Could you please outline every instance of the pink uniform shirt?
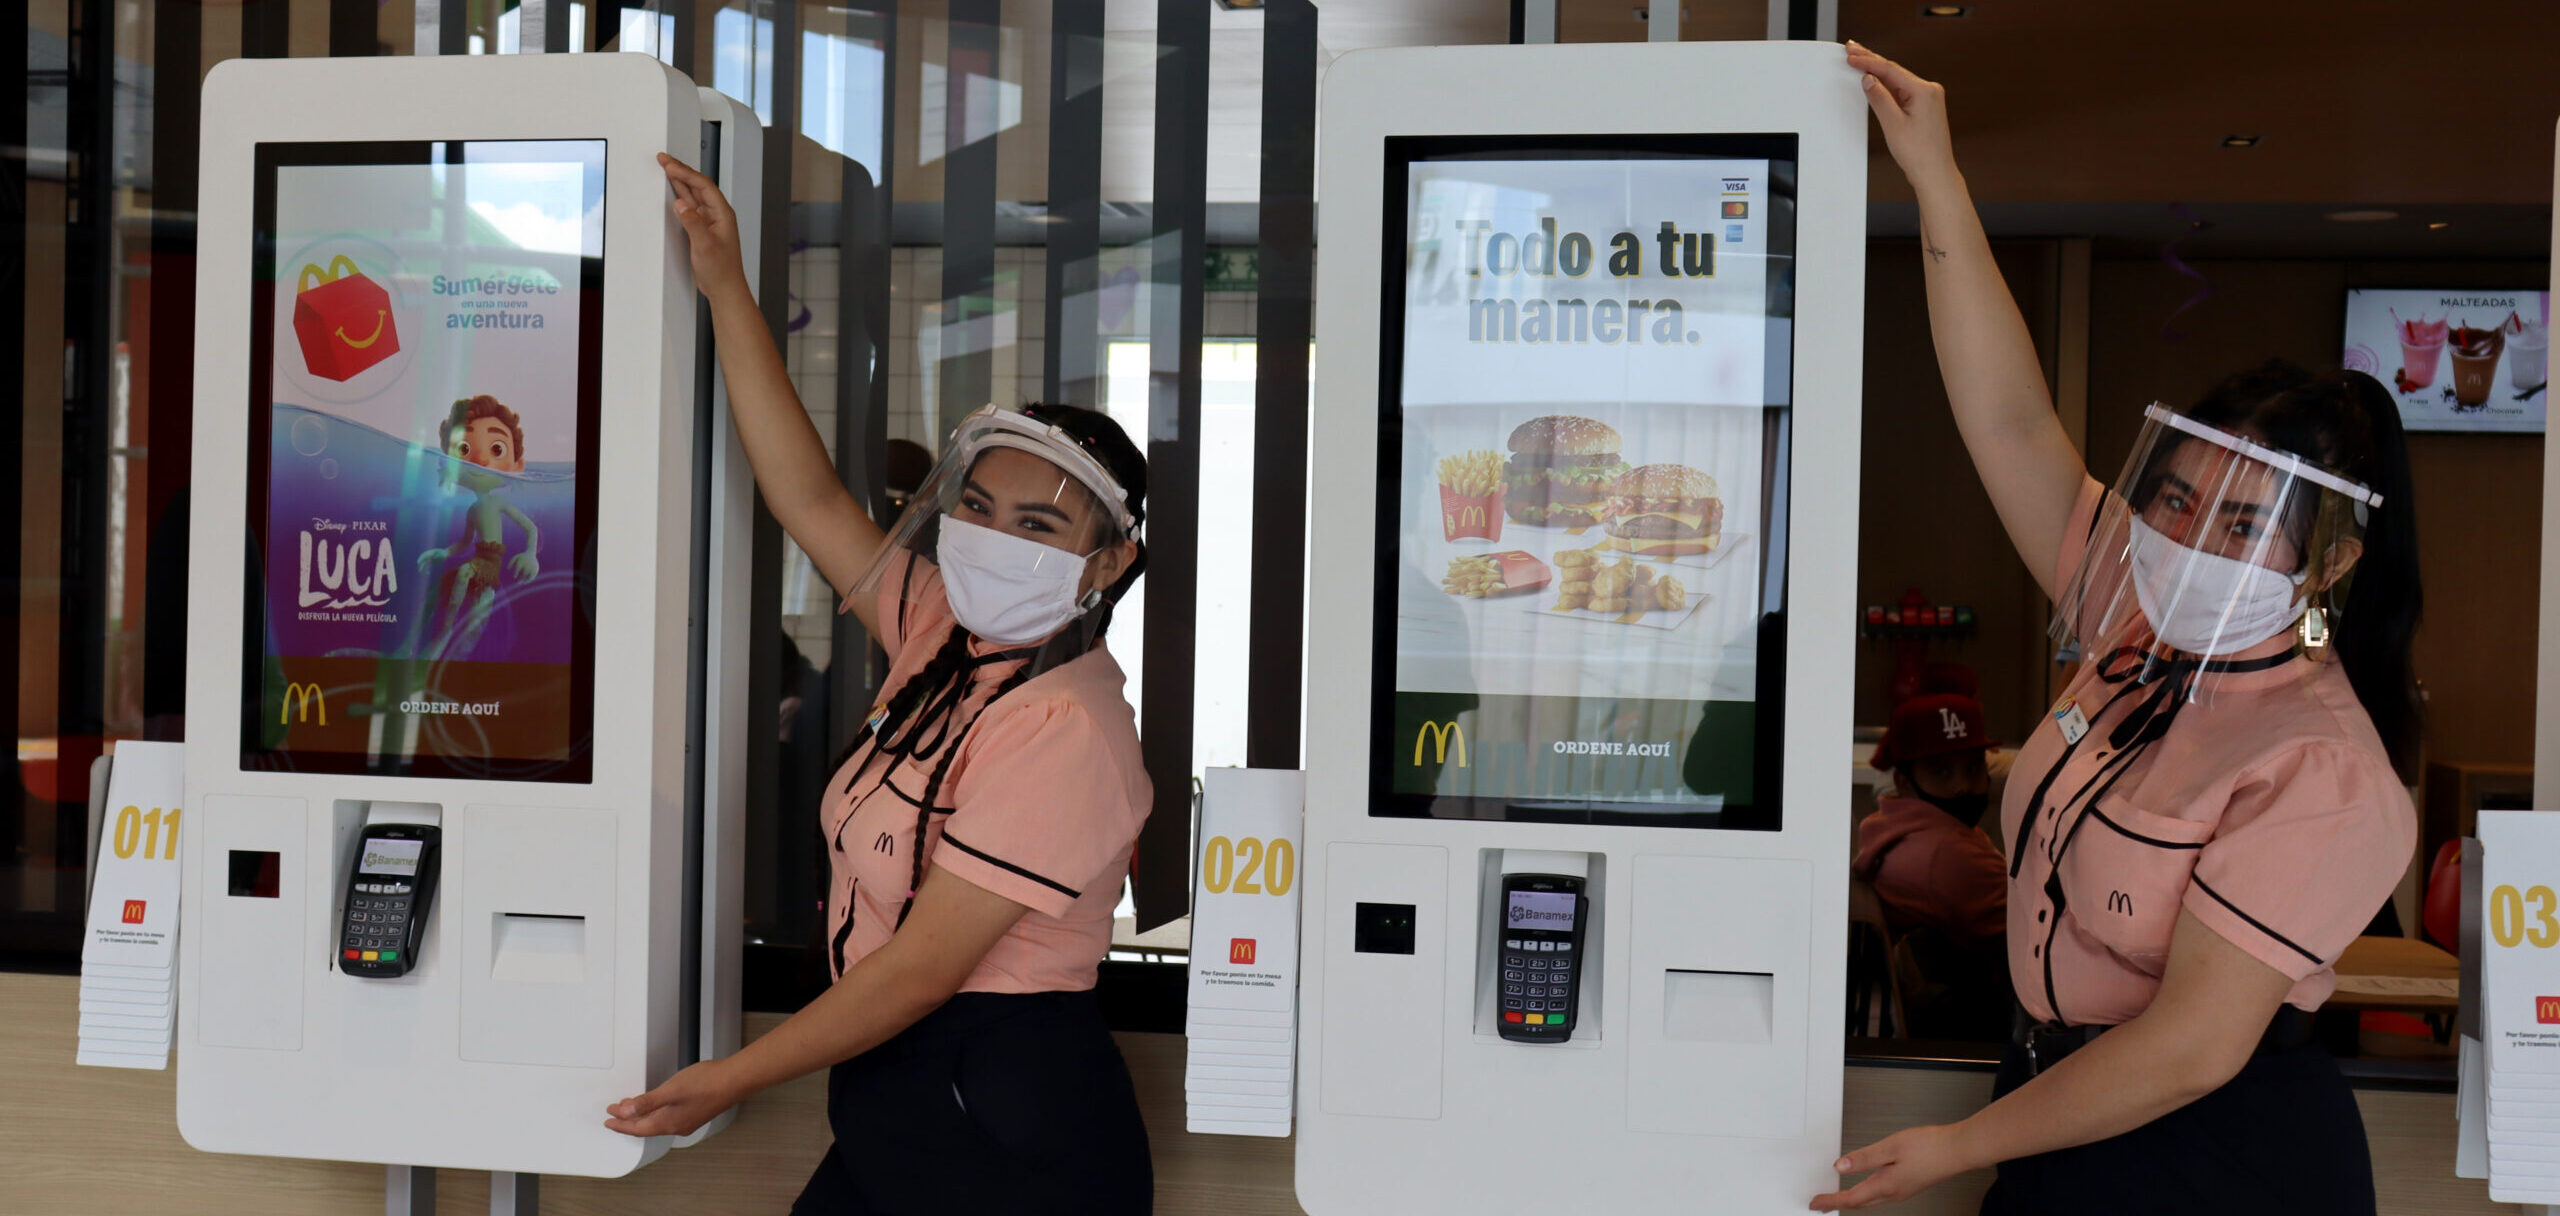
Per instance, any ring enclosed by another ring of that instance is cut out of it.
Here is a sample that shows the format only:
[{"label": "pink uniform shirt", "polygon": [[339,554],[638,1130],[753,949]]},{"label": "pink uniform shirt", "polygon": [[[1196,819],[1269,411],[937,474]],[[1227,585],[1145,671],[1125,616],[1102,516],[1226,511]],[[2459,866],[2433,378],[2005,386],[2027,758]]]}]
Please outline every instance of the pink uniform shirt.
[{"label": "pink uniform shirt", "polygon": [[1895,796],[1879,799],[1878,809],[1857,825],[1852,873],[1871,884],[1897,932],[1916,927],[1936,928],[1961,941],[1979,942],[2000,936],[2006,924],[2006,864],[2000,852],[1978,828],[1963,823],[1923,799]]},{"label": "pink uniform shirt", "polygon": [[[2179,707],[2166,734],[2147,746],[2119,748],[2118,727],[2153,698],[2127,676],[2140,662],[2119,649],[2150,643],[2149,627],[2137,619],[2130,633],[2090,643],[2062,698],[2020,749],[2003,805],[2004,838],[2012,843],[2007,944],[2013,982],[2030,1017],[2076,1024],[2119,1024],[2141,1014],[2156,994],[2180,910],[2294,981],[2287,1003],[2315,1010],[2336,987],[2332,965],[2393,890],[2415,846],[2415,812],[2338,661],[2290,657],[2290,634],[2227,658],[2252,670],[2199,675],[2196,699]],[[2092,480],[2083,491],[2065,536],[2056,585],[2067,584],[2080,562],[2105,489]],[[2064,738],[2064,716],[2075,706],[2088,725],[2076,748]],[[2125,578],[2121,557],[2102,577]]]},{"label": "pink uniform shirt", "polygon": [[[961,985],[964,992],[1076,991],[1093,987],[1137,836],[1151,808],[1152,794],[1121,669],[1099,641],[1087,653],[1027,681],[989,706],[986,700],[1020,667],[1021,659],[978,667],[956,721],[976,720],[963,737],[928,818],[923,846],[926,863],[1028,908]],[[894,768],[875,758],[876,743],[865,743],[832,778],[820,813],[831,857],[828,936],[844,969],[890,940],[913,875],[918,804],[940,757],[899,759]],[[884,688],[896,692],[928,662],[955,626],[937,567],[920,560],[910,571],[921,584],[906,601],[895,588],[881,592],[881,641],[892,663]],[[972,639],[973,656],[999,649]]]}]

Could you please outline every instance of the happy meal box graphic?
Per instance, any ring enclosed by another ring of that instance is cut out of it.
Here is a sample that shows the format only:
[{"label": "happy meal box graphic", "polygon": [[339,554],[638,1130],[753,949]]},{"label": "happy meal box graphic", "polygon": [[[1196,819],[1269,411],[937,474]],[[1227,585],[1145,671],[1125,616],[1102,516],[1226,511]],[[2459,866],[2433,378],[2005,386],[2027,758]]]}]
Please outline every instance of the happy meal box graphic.
[{"label": "happy meal box graphic", "polygon": [[400,345],[389,294],[381,284],[364,274],[352,259],[342,254],[332,258],[328,264],[306,263],[299,272],[292,324],[306,365],[313,376],[344,382],[399,352]]}]

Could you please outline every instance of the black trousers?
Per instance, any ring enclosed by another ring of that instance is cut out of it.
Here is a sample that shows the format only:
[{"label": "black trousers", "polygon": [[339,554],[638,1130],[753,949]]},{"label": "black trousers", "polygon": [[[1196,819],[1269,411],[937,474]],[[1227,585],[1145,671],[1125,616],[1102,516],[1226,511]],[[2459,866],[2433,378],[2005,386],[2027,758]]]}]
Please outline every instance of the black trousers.
[{"label": "black trousers", "polygon": [[[2353,1093],[2325,1048],[2314,1043],[2253,1058],[2230,1082],[2199,1100],[2130,1132],[2091,1144],[2006,1162],[1982,1203],[1982,1216],[2265,1216],[2276,1213],[2328,1216],[2370,1216],[2377,1211],[2369,1148]],[[2029,1077],[2022,1050],[2013,1044],[2004,1058],[1995,1087],[1995,1098],[2022,1086]]]},{"label": "black trousers", "polygon": [[976,1216],[1142,1216],[1152,1210],[1153,1182],[1148,1144],[1129,1073],[1090,993],[962,994],[879,1047],[833,1067],[827,1102],[835,1141],[791,1209],[793,1216]]}]

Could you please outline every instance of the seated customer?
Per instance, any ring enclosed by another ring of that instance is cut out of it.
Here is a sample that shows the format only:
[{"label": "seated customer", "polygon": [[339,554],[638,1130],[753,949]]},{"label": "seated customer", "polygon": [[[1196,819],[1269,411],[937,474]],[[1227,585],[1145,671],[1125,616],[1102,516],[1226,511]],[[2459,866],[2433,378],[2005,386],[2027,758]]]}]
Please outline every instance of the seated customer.
[{"label": "seated customer", "polygon": [[1945,693],[1916,697],[1897,708],[1869,763],[1894,774],[1894,792],[1878,799],[1878,810],[1856,826],[1852,873],[1875,887],[1897,934],[1927,926],[1969,943],[2001,938],[2005,930],[2006,862],[1977,825],[1988,806],[1989,779],[1983,755],[1989,746],[1981,703],[1968,696]]},{"label": "seated customer", "polygon": [[1871,762],[1894,773],[1896,787],[1856,829],[1852,873],[1875,888],[1908,966],[1919,978],[1904,985],[1904,1004],[1911,1036],[1932,1039],[1998,1039],[2008,1030],[2009,1000],[2005,946],[2006,865],[1999,850],[1977,826],[1988,804],[1987,736],[1980,702],[1956,693],[1916,696],[1897,710]]}]

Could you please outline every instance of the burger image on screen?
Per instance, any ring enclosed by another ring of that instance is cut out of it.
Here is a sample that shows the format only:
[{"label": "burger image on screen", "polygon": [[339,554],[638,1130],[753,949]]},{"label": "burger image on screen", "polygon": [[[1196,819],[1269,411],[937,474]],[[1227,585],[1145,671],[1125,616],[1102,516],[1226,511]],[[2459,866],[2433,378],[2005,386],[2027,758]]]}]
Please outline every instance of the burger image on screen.
[{"label": "burger image on screen", "polygon": [[1711,552],[1720,542],[1723,507],[1713,478],[1684,464],[1649,464],[1625,472],[1613,486],[1604,511],[1616,549],[1639,557],[1662,558]]},{"label": "burger image on screen", "polygon": [[1621,438],[1615,428],[1591,419],[1560,414],[1533,419],[1514,429],[1507,444],[1512,454],[1505,468],[1504,509],[1510,519],[1529,526],[1589,527],[1600,523],[1610,487],[1628,468],[1620,456]]}]

